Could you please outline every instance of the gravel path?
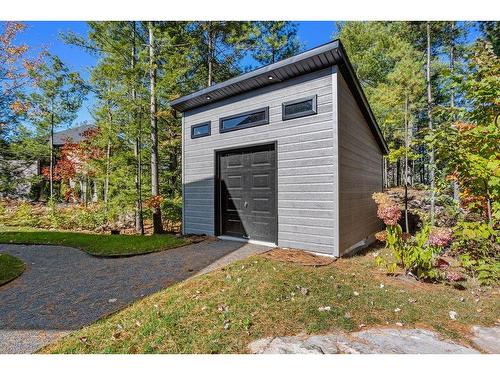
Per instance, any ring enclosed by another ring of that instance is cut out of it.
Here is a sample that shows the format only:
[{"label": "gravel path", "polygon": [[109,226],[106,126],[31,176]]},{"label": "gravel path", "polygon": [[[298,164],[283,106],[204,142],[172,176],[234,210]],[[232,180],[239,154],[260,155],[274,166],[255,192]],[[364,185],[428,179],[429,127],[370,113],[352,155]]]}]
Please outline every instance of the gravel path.
[{"label": "gravel path", "polygon": [[0,353],[27,353],[35,351],[49,342],[60,336],[89,324],[102,317],[121,309],[136,300],[153,293],[172,284],[186,279],[223,257],[245,246],[240,242],[213,240],[150,254],[125,258],[97,258],[77,249],[67,247],[38,245],[29,246],[0,244],[0,252],[8,253],[22,259],[26,265],[26,270],[20,277],[0,288]]}]

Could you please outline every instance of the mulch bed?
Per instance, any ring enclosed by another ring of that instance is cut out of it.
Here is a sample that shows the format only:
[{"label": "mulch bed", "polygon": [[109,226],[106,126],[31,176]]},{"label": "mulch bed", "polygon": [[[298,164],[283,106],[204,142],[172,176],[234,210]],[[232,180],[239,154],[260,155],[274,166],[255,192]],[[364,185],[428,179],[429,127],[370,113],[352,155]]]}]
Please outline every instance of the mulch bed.
[{"label": "mulch bed", "polygon": [[316,255],[312,253],[301,250],[296,249],[282,248],[277,248],[268,251],[260,255],[271,260],[299,264],[305,266],[312,266],[316,267],[330,265],[337,259],[332,257],[326,256]]}]

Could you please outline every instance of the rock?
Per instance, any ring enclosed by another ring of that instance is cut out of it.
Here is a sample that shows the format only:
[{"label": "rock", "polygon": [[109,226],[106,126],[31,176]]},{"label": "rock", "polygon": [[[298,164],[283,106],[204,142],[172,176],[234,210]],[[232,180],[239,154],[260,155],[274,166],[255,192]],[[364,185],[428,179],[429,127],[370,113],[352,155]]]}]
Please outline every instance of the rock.
[{"label": "rock", "polygon": [[496,354],[500,354],[500,326],[490,327],[473,326],[472,331],[473,335],[472,340],[476,346],[477,346],[482,350],[488,353]]},{"label": "rock", "polygon": [[456,313],[458,312],[453,311],[449,311],[449,316],[451,320],[456,320],[458,314]]},{"label": "rock", "polygon": [[296,287],[300,292],[300,293],[304,295],[308,295],[309,291],[308,288],[303,287],[298,285],[296,285]]},{"label": "rock", "polygon": [[249,344],[250,352],[260,354],[359,354],[379,353],[438,354],[451,353],[455,354],[470,353],[479,353],[475,350],[449,341],[441,340],[436,333],[422,329],[372,329],[349,334],[337,333],[309,336],[302,335],[286,337],[267,338],[255,341]]},{"label": "rock", "polygon": [[113,303],[117,301],[117,299],[115,298],[111,298],[113,299],[108,299],[109,304],[110,303]]},{"label": "rock", "polygon": [[320,307],[319,306],[318,311],[322,312],[326,311],[330,311],[331,309],[331,307],[329,306],[323,306],[325,307]]}]

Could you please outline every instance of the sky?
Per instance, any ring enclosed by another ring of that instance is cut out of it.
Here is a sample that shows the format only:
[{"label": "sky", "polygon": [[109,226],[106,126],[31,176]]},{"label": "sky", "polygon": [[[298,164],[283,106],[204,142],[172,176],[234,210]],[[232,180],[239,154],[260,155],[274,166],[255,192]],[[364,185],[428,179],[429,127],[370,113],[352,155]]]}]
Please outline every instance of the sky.
[{"label": "sky", "polygon": [[[91,68],[97,63],[97,57],[85,51],[78,47],[66,44],[61,37],[61,33],[72,31],[81,35],[86,35],[88,28],[86,22],[74,21],[37,21],[35,22],[26,22],[27,28],[17,39],[18,42],[25,43],[34,48],[33,54],[37,53],[42,47],[57,55],[71,70],[79,72],[83,78],[88,79]],[[303,44],[306,50],[327,42],[331,40],[336,31],[335,21],[307,21],[305,22],[297,22],[298,26],[298,37]],[[70,127],[85,121],[92,122],[90,111],[94,101],[94,99],[90,94],[79,111],[76,119]],[[251,58],[242,61],[242,65],[255,65]]]},{"label": "sky", "polygon": [[[19,37],[17,41],[26,43],[33,48],[34,55],[43,47],[47,49],[52,53],[58,55],[67,65],[71,70],[79,72],[83,78],[88,79],[91,69],[97,63],[97,57],[85,51],[78,47],[66,44],[61,38],[61,33],[71,31],[86,36],[88,29],[86,22],[76,21],[37,21],[35,22],[26,22],[28,27]],[[335,21],[304,21],[302,22],[297,22],[298,28],[298,36],[305,49],[310,49],[314,47],[330,41],[337,31],[336,25]],[[79,111],[76,119],[70,127],[85,121],[92,122],[91,109],[94,102],[92,95],[89,96]],[[243,66],[256,65],[254,61],[250,58],[245,58],[242,62]],[[473,30],[468,37],[468,42],[478,37],[478,30]]]}]

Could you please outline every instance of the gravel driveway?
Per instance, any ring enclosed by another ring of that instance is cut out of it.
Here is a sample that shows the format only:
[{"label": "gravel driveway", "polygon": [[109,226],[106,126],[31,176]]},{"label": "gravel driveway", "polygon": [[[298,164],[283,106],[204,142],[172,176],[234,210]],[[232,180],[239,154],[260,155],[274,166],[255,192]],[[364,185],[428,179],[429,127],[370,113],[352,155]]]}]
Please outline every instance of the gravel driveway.
[{"label": "gravel driveway", "polygon": [[134,301],[172,284],[186,279],[223,257],[249,245],[237,242],[216,240],[203,242],[183,247],[150,254],[124,258],[97,258],[77,249],[67,247],[38,245],[29,246],[0,244],[0,252],[11,254],[23,260],[26,265],[26,271],[20,277],[0,288],[0,353],[22,353],[33,352],[60,336],[89,324],[101,317],[119,310]]}]

